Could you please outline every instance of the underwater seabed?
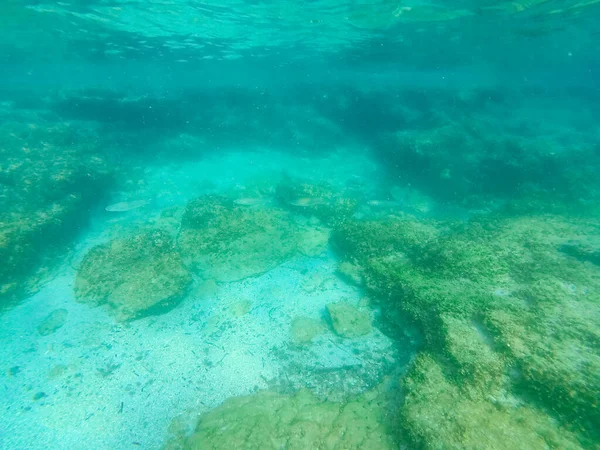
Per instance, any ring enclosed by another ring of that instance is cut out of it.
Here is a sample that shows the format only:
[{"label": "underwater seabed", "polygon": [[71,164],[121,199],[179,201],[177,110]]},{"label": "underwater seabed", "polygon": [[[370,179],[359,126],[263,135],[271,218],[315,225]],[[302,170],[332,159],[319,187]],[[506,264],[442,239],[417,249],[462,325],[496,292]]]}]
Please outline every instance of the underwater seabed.
[{"label": "underwater seabed", "polygon": [[[415,96],[410,90],[384,108],[369,95],[348,104],[345,94],[316,102],[336,120],[308,120],[325,126],[304,128],[301,121],[244,123],[242,112],[220,133],[199,119],[183,131],[151,136],[148,128],[97,128],[86,122],[62,122],[28,111],[3,110],[0,194],[0,337],[4,339],[0,385],[2,448],[21,448],[308,449],[488,448],[569,449],[597,448],[599,428],[600,228],[598,202],[596,110],[592,106],[575,115],[557,104],[555,113],[528,101],[521,105],[499,92],[461,92],[457,99],[439,92]],[[314,107],[294,109],[300,119],[314,113]],[[367,116],[382,129],[359,126]],[[225,113],[212,114],[215,125]],[[542,108],[548,121],[537,120]]]},{"label": "underwater seabed", "polygon": [[[377,177],[376,167],[358,153],[332,155],[321,160],[300,159],[284,154],[265,152],[229,152],[194,163],[146,168],[143,180],[129,191],[115,194],[114,203],[144,200],[129,211],[97,211],[88,231],[81,237],[73,255],[38,293],[0,315],[0,338],[4,343],[0,401],[4,408],[0,448],[86,449],[160,448],[169,436],[167,431],[174,418],[188,425],[184,432],[192,432],[198,414],[213,409],[228,399],[271,388],[288,395],[306,387],[320,399],[340,401],[377,387],[385,374],[398,374],[415,354],[415,342],[394,342],[374,326],[375,310],[369,307],[364,291],[339,276],[337,259],[327,247],[327,236],[302,254],[295,254],[268,271],[236,281],[201,280],[196,274],[177,305],[166,313],[121,321],[109,308],[78,302],[75,296],[76,275],[91,247],[126,237],[141,226],[161,222],[161,211],[182,209],[190,199],[204,195],[234,192],[243,199],[243,189],[253,181],[269,184],[269,177],[280,176],[282,167],[290,175],[312,173],[315,180],[326,180],[333,185],[346,183],[349,174],[366,181]],[[330,320],[349,312],[361,319],[357,329]],[[250,209],[264,207],[244,199]]]}]

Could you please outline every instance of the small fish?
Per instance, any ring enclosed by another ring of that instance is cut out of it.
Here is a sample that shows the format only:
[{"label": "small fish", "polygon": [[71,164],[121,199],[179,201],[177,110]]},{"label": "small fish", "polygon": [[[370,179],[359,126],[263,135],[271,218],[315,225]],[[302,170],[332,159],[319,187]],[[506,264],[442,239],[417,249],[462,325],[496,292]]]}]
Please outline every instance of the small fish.
[{"label": "small fish", "polygon": [[304,198],[299,198],[289,203],[290,205],[300,207],[310,207],[314,206],[323,205],[327,203],[327,202],[324,198],[320,197],[302,197]]},{"label": "small fish", "polygon": [[142,207],[148,204],[148,200],[135,200],[137,201],[122,202],[116,203],[108,206],[104,209],[109,212],[125,212],[137,209]]},{"label": "small fish", "polygon": [[244,206],[252,206],[261,205],[266,203],[266,199],[259,197],[246,197],[244,198],[239,198],[234,200],[233,203],[237,205]]}]

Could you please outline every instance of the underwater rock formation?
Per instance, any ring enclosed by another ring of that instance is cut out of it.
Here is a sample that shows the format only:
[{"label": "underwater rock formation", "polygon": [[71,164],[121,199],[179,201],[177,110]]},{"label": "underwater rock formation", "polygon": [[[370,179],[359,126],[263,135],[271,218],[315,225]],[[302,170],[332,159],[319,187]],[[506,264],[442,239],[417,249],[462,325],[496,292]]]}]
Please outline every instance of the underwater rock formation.
[{"label": "underwater rock formation", "polygon": [[328,226],[332,226],[352,216],[357,208],[358,202],[354,199],[342,196],[326,183],[314,184],[304,182],[286,176],[277,186],[275,195],[278,202],[289,210],[297,214],[316,217],[324,224]]},{"label": "underwater rock formation", "polygon": [[329,239],[330,230],[328,228],[307,226],[303,226],[299,228],[297,239],[298,251],[303,255],[309,257],[318,257],[327,252]]},{"label": "underwater rock formation", "polygon": [[[514,212],[579,212],[596,208],[600,186],[594,174],[600,169],[600,160],[595,146],[597,139],[572,134],[567,137],[553,135],[540,137],[535,133],[514,132],[509,125],[497,123],[497,119],[464,117],[456,119],[447,118],[443,125],[430,128],[418,128],[382,133],[374,140],[372,149],[395,182],[400,179],[406,187],[411,186],[440,202],[469,207],[496,207],[504,205]],[[568,152],[564,151],[561,139],[575,141]],[[515,129],[524,128],[525,124],[512,124]],[[489,133],[488,129],[494,129],[495,133]]]},{"label": "underwater rock formation", "polygon": [[[424,353],[409,373],[405,383],[406,397],[402,412],[402,424],[414,443],[425,448],[475,448],[483,434],[497,437],[485,448],[512,448],[501,427],[511,427],[532,448],[575,448],[579,445],[574,435],[584,444],[596,440],[600,422],[597,393],[600,389],[600,336],[597,325],[600,321],[600,274],[594,264],[568,255],[560,250],[566,242],[597,235],[600,230],[599,221],[539,216],[482,220],[466,224],[419,222],[409,219],[392,219],[385,221],[346,222],[335,230],[332,241],[339,253],[362,268],[367,287],[379,302],[386,321],[400,331],[409,323],[416,323],[424,337]],[[458,445],[465,436],[472,446]],[[524,426],[512,422],[521,415]],[[574,436],[553,424],[554,419]],[[469,408],[481,411],[474,415]]]},{"label": "underwater rock formation", "polygon": [[346,338],[353,338],[366,335],[372,331],[372,321],[369,312],[363,309],[358,308],[345,302],[332,303],[327,305],[327,310],[334,330],[337,335]]},{"label": "underwater rock formation", "polygon": [[581,448],[575,435],[562,427],[558,426],[552,418],[537,409],[523,404],[511,395],[503,391],[489,393],[488,399],[461,387],[448,380],[441,366],[430,356],[423,354],[417,358],[414,366],[403,383],[407,393],[400,415],[401,426],[411,441],[426,449],[440,448],[447,449],[565,449],[573,450]]},{"label": "underwater rock formation", "polygon": [[110,185],[110,173],[105,160],[95,154],[94,139],[87,133],[65,124],[47,124],[34,117],[22,118],[25,123],[21,123],[13,116],[0,128],[0,233],[0,307],[32,293],[40,282],[45,279],[56,262],[56,257],[63,252],[86,217],[86,211],[101,198],[103,190]]},{"label": "underwater rock formation", "polygon": [[192,201],[187,206],[183,216],[181,228],[177,241],[178,248],[186,265],[203,278],[219,281],[234,281],[261,274],[279,265],[293,255],[297,249],[297,229],[290,221],[287,213],[281,209],[271,208],[251,209],[239,206],[224,198],[213,196],[205,196]]},{"label": "underwater rock formation", "polygon": [[77,273],[75,285],[76,299],[81,302],[96,305],[106,305],[110,313],[119,321],[131,320],[147,315],[166,311],[174,307],[182,299],[193,279],[183,264],[180,255],[176,252],[173,240],[169,233],[159,229],[140,231],[128,237],[115,239],[107,243],[92,248],[85,256]]},{"label": "underwater rock formation", "polygon": [[200,417],[194,434],[189,437],[180,436],[167,444],[164,450],[207,450],[234,449],[257,450],[280,449],[301,450],[321,448],[335,450],[382,450],[399,448],[386,424],[386,403],[377,392],[370,392],[343,403],[320,400],[308,391],[301,391],[291,396],[267,391],[248,396],[228,399],[220,406]]},{"label": "underwater rock formation", "polygon": [[291,325],[291,339],[293,343],[298,345],[309,344],[313,339],[326,331],[326,329],[322,321],[306,317],[301,316],[293,319]]},{"label": "underwater rock formation", "polygon": [[362,287],[363,283],[362,275],[360,267],[347,261],[342,261],[338,266],[337,270],[337,274],[345,281],[358,287]]}]

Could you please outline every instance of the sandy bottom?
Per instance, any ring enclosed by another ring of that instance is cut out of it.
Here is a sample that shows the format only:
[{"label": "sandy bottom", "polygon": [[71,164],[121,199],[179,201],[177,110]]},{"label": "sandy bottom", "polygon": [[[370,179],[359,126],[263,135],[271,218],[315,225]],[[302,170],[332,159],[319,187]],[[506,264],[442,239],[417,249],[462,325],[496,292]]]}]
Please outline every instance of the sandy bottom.
[{"label": "sandy bottom", "polygon": [[[361,338],[345,339],[334,334],[330,326],[309,345],[294,345],[290,333],[292,319],[302,316],[326,321],[325,305],[341,300],[357,305],[364,303],[364,293],[335,276],[336,258],[328,251],[315,258],[297,257],[261,276],[190,293],[176,309],[164,314],[118,325],[103,309],[77,303],[73,297],[74,268],[88,248],[167,207],[182,205],[205,189],[224,190],[244,184],[247,178],[283,168],[303,173],[311,162],[286,156],[233,153],[189,165],[148,169],[143,192],[155,199],[148,208],[117,216],[101,212],[57,276],[35,295],[0,316],[0,340],[3,344],[0,375],[1,449],[94,449],[159,448],[168,436],[167,430],[172,418],[187,413],[191,419],[196,413],[215,407],[229,397],[243,395],[271,387],[286,390],[308,387],[326,398],[336,399],[364,390],[377,383],[381,376],[397,369],[409,359],[413,349],[391,341],[377,329]],[[359,157],[312,163],[312,175],[339,182],[351,176],[366,178],[376,176],[372,164]],[[57,309],[67,310],[64,326],[43,337],[37,329],[47,316]]]}]

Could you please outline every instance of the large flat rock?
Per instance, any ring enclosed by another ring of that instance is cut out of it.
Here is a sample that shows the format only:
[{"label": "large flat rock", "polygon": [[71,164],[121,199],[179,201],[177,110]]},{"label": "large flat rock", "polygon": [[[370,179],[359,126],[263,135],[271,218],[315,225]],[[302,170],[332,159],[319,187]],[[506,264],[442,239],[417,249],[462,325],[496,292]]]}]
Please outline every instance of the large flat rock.
[{"label": "large flat rock", "polygon": [[110,313],[119,321],[130,320],[146,315],[167,311],[176,305],[192,282],[192,277],[183,264],[180,256],[175,250],[172,238],[164,231],[155,229],[141,231],[129,237],[115,239],[107,243],[96,246],[87,253],[77,274],[75,288],[77,301],[98,305],[106,305]]},{"label": "large flat rock", "polygon": [[178,239],[178,247],[185,263],[191,270],[204,278],[223,282],[234,281],[261,274],[279,265],[296,253],[298,236],[297,228],[290,220],[288,213],[279,209],[270,207],[257,209],[238,206],[224,198],[207,196],[192,201],[188,204],[183,217],[181,229]]}]

